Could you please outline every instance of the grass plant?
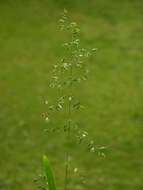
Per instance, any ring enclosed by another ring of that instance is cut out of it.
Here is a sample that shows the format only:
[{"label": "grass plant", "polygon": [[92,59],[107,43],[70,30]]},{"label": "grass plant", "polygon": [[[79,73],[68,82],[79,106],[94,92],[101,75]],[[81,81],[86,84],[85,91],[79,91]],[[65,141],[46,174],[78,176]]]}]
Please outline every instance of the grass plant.
[{"label": "grass plant", "polygon": [[[76,22],[72,22],[68,16],[67,11],[65,9],[60,20],[59,19],[60,30],[66,32],[69,40],[62,44],[62,48],[64,48],[64,54],[58,63],[53,65],[52,77],[51,82],[49,86],[57,90],[58,95],[53,104],[49,104],[48,100],[45,101],[48,107],[48,111],[43,114],[44,118],[48,123],[50,122],[50,116],[52,115],[64,113],[63,121],[61,126],[56,126],[54,131],[58,129],[60,132],[64,133],[65,143],[66,148],[65,149],[65,169],[64,190],[69,190],[72,178],[70,174],[71,172],[71,159],[72,157],[69,146],[74,137],[77,143],[87,143],[87,147],[90,152],[95,152],[96,148],[95,149],[94,141],[89,140],[87,131],[82,129],[78,124],[74,117],[75,112],[80,111],[83,107],[79,99],[76,97],[75,92],[78,88],[78,85],[87,80],[89,71],[88,60],[96,51],[98,49],[94,48],[88,50],[82,47],[80,41],[80,30]],[[46,177],[49,190],[55,190],[55,185],[51,172],[50,166],[47,158],[44,156],[44,166],[46,173]],[[77,172],[78,170],[76,167],[73,172]],[[51,131],[52,127],[49,123],[49,125]]]}]

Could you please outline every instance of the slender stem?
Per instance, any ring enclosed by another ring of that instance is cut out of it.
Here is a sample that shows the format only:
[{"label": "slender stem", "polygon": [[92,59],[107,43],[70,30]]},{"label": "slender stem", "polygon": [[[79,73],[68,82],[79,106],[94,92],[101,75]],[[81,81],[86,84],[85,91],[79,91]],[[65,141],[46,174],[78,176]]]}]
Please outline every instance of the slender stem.
[{"label": "slender stem", "polygon": [[[70,179],[70,162],[69,164],[70,160],[69,161],[70,157],[70,153],[68,147],[66,150],[66,156],[65,161],[66,159],[65,174],[65,190],[69,189],[68,188],[68,184]],[[67,145],[70,140],[71,136],[70,132],[71,134],[71,101],[69,101],[68,108],[68,119],[69,119],[68,123],[67,134],[67,139],[66,137]]]},{"label": "slender stem", "polygon": [[[66,141],[68,145],[68,142],[70,142],[71,136],[71,119],[72,109],[71,111],[72,105],[71,103],[72,99],[72,82],[71,85],[71,92],[69,97],[68,98],[68,121],[67,132],[67,136]],[[65,162],[66,160],[65,173],[65,190],[68,190],[68,186],[70,179],[70,159],[69,161],[70,157],[70,152],[68,147],[67,147],[66,151],[66,155]],[[73,69],[72,60],[71,62],[71,66],[69,76],[70,76],[70,80],[72,80],[73,73]]]},{"label": "slender stem", "polygon": [[68,158],[68,154],[66,154],[66,161],[65,174],[65,188],[63,189],[67,190],[68,184],[68,162],[67,164]]},{"label": "slender stem", "polygon": [[[68,101],[68,123],[66,143],[68,144],[70,142],[71,138],[71,123],[72,107],[72,94],[73,88],[72,90],[73,84],[72,85],[73,71],[73,63],[75,60],[74,61],[74,56],[72,54],[74,49],[75,48],[71,46],[70,50],[71,56],[71,63],[69,75],[69,79],[71,80],[70,92],[70,96],[67,98],[69,98]],[[66,163],[65,170],[65,188],[63,189],[67,190],[69,189],[68,187],[70,179],[70,152],[69,148],[67,146],[66,150],[66,154],[65,163]],[[71,38],[72,43],[75,39],[74,33],[72,33]]]}]

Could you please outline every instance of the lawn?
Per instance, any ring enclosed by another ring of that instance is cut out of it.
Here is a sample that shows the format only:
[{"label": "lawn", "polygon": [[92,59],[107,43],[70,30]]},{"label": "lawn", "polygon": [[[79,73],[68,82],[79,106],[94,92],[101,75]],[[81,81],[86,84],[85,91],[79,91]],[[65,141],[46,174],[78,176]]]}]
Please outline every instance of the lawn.
[{"label": "lawn", "polygon": [[[82,169],[86,179],[84,190],[143,190],[143,184],[143,88],[143,29],[142,25],[143,15],[143,0],[74,0],[70,1],[66,0],[24,0],[0,0],[0,105],[1,109],[0,114],[0,190],[36,190],[37,186],[33,181],[37,175],[41,173],[41,160],[44,153],[48,154],[54,168],[56,179],[59,189],[63,189],[64,171],[64,152],[63,148],[64,141],[60,140],[63,134],[49,134],[43,131],[46,128],[51,126],[41,118],[41,113],[47,109],[44,103],[45,99],[51,100],[55,94],[48,86],[52,65],[58,61],[63,52],[61,44],[64,40],[64,35],[58,30],[58,20],[64,8],[68,9],[70,16],[80,25],[82,33],[81,34],[82,43],[87,47],[94,47],[98,48],[95,58],[92,58],[90,68],[91,68],[89,80],[79,88],[78,95],[85,104],[85,109],[77,116],[82,124],[86,127],[90,135],[94,138],[97,145],[107,146],[105,159],[95,154],[88,154],[84,147],[80,147],[70,146],[74,156],[73,165]],[[75,189],[82,189],[79,185],[79,181],[74,179]],[[55,116],[55,120],[60,119]]]}]

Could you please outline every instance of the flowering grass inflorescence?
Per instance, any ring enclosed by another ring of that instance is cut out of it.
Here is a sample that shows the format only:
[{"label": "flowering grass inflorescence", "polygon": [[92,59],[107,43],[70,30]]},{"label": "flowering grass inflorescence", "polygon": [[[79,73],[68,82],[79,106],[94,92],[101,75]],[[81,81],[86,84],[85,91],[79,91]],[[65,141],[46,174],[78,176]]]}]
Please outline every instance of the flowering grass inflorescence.
[{"label": "flowering grass inflorescence", "polygon": [[[73,136],[76,138],[78,143],[85,143],[87,148],[91,152],[97,152],[103,156],[104,156],[103,151],[104,147],[96,147],[94,140],[90,138],[87,131],[82,129],[82,128],[74,118],[74,112],[83,108],[83,106],[80,101],[75,94],[75,90],[79,84],[83,81],[87,80],[89,71],[88,58],[95,54],[97,49],[95,48],[88,50],[82,47],[80,43],[80,30],[76,22],[71,22],[65,9],[60,20],[59,19],[60,30],[69,33],[69,41],[62,44],[64,51],[64,56],[60,59],[59,63],[53,65],[52,77],[49,87],[57,89],[57,97],[54,103],[50,104],[48,100],[44,101],[48,108],[47,112],[43,113],[46,122],[50,122],[52,117],[56,113],[61,112],[65,114],[61,127],[48,128],[48,131],[61,131],[65,133],[66,150],[65,155],[65,179],[64,190],[69,190],[70,181],[72,180],[70,176],[71,164],[71,157],[70,150],[68,145],[71,141]],[[79,173],[78,168],[74,168],[73,171],[75,173]]]}]

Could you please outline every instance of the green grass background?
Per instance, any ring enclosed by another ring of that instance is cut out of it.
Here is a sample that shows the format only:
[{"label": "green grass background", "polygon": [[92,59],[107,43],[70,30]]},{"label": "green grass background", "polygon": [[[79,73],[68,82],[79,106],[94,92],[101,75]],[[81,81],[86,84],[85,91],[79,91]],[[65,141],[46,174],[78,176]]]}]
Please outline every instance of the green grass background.
[{"label": "green grass background", "polygon": [[[88,82],[81,86],[79,90],[79,95],[86,106],[85,110],[79,114],[78,118],[87,128],[90,135],[94,138],[97,145],[107,145],[106,158],[99,157],[95,154],[88,154],[81,146],[79,150],[74,145],[70,148],[75,158],[73,162],[75,167],[81,168],[86,175],[86,183],[83,189],[94,190],[143,190],[143,61],[143,1],[141,0],[30,0],[0,0],[0,111],[0,190],[36,190],[37,188],[33,180],[41,171],[41,160],[44,153],[48,154],[54,168],[56,179],[59,189],[63,189],[64,167],[64,156],[62,134],[51,134],[49,135],[44,132],[46,125],[41,117],[41,113],[46,110],[43,100],[48,97],[52,100],[53,93],[48,87],[52,64],[57,62],[58,58],[62,54],[61,43],[64,36],[58,30],[57,23],[61,13],[64,8],[68,9],[70,15],[81,27],[82,32],[81,37],[85,46],[90,47],[97,47],[98,51],[96,57],[92,60],[90,77]],[[82,189],[79,185],[78,179],[73,182],[78,190]]]}]

